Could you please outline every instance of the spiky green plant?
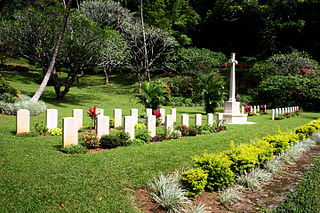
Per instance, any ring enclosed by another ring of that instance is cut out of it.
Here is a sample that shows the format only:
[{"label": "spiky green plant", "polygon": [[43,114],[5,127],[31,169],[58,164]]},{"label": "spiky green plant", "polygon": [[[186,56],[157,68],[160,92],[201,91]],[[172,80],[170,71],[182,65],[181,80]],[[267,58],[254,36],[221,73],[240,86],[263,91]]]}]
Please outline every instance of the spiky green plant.
[{"label": "spiky green plant", "polygon": [[212,212],[208,210],[208,206],[207,208],[206,205],[200,202],[199,203],[195,205],[191,205],[191,204],[186,207],[186,208],[181,211],[184,213],[208,213]]},{"label": "spiky green plant", "polygon": [[236,184],[220,192],[219,193],[220,202],[224,204],[225,203],[230,203],[232,204],[238,201],[241,201],[242,199],[239,195],[244,188],[243,186]]},{"label": "spiky green plant", "polygon": [[249,172],[250,173],[245,172],[241,175],[238,178],[238,183],[243,185],[249,189],[250,190],[261,189],[261,183],[270,180],[272,174],[265,170],[260,168],[254,168],[254,169]]}]

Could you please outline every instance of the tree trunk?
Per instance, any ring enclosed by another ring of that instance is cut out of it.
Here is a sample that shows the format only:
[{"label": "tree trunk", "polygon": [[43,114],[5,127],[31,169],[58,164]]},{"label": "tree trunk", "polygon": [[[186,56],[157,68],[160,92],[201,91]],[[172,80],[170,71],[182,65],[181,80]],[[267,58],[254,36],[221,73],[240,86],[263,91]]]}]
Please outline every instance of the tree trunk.
[{"label": "tree trunk", "polygon": [[146,72],[145,73],[146,77],[147,76],[148,81],[152,80],[150,78],[150,76],[149,69],[147,67],[149,63],[148,60],[148,56],[146,40],[145,30],[143,14],[143,0],[140,0],[140,9],[141,21],[143,37],[144,47],[144,68]]},{"label": "tree trunk", "polygon": [[69,16],[71,4],[72,0],[68,0],[68,1],[64,17],[62,24],[54,51],[51,61],[45,76],[39,88],[32,98],[31,101],[33,102],[37,102],[41,96],[49,80],[53,70],[55,63],[56,58],[58,53],[62,38],[63,35],[66,27],[68,18]]}]

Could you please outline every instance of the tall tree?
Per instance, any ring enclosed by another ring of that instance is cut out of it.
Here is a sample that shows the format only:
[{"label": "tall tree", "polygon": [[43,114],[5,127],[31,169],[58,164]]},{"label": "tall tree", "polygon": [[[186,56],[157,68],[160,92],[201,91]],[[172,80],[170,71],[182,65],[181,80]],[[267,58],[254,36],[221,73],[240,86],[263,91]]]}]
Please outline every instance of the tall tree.
[{"label": "tall tree", "polygon": [[62,24],[57,40],[52,58],[45,76],[39,88],[32,98],[31,99],[32,102],[37,102],[41,96],[48,82],[53,71],[56,59],[64,32],[67,24],[68,18],[70,13],[70,9],[72,1],[73,0],[68,0],[68,1],[65,13]]}]

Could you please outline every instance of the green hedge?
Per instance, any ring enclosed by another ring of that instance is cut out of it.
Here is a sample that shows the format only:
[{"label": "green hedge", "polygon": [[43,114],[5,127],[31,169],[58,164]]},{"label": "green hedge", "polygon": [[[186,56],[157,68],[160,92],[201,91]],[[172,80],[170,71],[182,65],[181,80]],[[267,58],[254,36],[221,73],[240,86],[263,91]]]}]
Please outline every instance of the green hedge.
[{"label": "green hedge", "polygon": [[[303,126],[298,127],[289,133],[283,133],[279,131],[277,134],[267,136],[262,139],[248,145],[243,144],[237,147],[234,146],[233,141],[231,144],[231,149],[217,154],[210,154],[206,153],[202,156],[197,156],[193,157],[194,165],[196,169],[192,169],[183,173],[182,174],[182,181],[188,190],[188,195],[197,196],[205,189],[209,191],[218,191],[234,183],[236,175],[240,175],[246,172],[248,172],[255,167],[262,164],[271,159],[273,155],[281,153],[286,149],[295,144],[301,139],[307,138],[320,129],[320,119]],[[207,174],[207,178],[205,178],[205,174]]]}]

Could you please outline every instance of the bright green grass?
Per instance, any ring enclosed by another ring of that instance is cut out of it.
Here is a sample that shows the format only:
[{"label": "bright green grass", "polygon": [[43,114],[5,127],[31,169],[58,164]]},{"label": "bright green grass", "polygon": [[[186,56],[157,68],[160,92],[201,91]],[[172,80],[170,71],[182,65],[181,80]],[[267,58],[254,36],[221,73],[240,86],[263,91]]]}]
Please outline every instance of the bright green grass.
[{"label": "bright green grass", "polygon": [[[210,152],[217,152],[228,149],[230,140],[234,140],[236,144],[245,143],[256,137],[261,137],[269,133],[271,134],[280,129],[284,131],[309,122],[320,117],[320,113],[303,113],[301,117],[296,117],[279,121],[270,121],[270,115],[255,116],[248,119],[256,125],[231,125],[227,131],[209,135],[185,138],[147,145],[133,147],[123,147],[98,153],[73,155],[66,155],[58,151],[62,143],[61,136],[26,138],[21,138],[14,136],[16,128],[15,116],[0,115],[0,212],[50,212],[59,210],[61,201],[64,205],[64,210],[70,212],[138,212],[134,191],[141,187],[146,187],[149,180],[161,171],[167,172],[192,166],[191,156],[200,155],[206,150]],[[135,76],[124,74],[111,76],[111,86],[103,86],[103,76],[90,76],[80,79],[83,84],[74,86],[64,101],[58,101],[53,98],[54,92],[52,87],[46,88],[43,98],[49,108],[55,108],[59,110],[59,128],[63,117],[72,116],[72,108],[80,108],[85,110],[94,104],[105,110],[105,114],[111,116],[114,108],[122,108],[124,116],[128,114],[131,108],[138,108],[140,112],[144,110],[142,105],[136,103],[132,96],[136,89]],[[29,73],[4,73],[13,86],[31,96],[37,88],[36,79],[37,74]],[[190,125],[194,123],[194,113],[205,113],[202,107],[191,108],[177,107],[178,121],[180,121],[180,113],[188,113],[191,117]],[[34,130],[34,123],[46,121],[44,113],[35,117],[31,117],[31,129]],[[91,121],[85,114],[85,125],[90,125]]]}]

